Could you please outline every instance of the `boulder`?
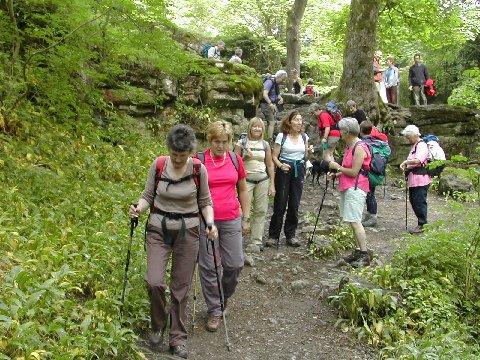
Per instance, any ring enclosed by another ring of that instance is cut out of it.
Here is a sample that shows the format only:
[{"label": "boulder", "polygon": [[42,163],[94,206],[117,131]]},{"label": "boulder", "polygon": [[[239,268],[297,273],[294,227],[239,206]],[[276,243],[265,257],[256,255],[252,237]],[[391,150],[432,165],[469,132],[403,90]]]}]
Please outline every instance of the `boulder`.
[{"label": "boulder", "polygon": [[438,191],[441,194],[453,194],[456,192],[465,193],[471,191],[473,188],[473,184],[471,179],[469,178],[467,170],[450,167],[446,167],[443,171],[439,180]]}]

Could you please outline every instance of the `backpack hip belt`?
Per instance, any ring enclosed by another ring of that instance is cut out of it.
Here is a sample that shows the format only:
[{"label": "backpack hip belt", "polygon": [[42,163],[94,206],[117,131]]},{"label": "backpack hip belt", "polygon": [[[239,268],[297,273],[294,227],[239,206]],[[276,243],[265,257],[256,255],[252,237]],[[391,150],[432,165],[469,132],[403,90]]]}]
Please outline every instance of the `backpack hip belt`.
[{"label": "backpack hip belt", "polygon": [[199,213],[198,212],[192,213],[181,213],[167,212],[160,209],[156,207],[154,207],[152,213],[157,214],[159,214],[172,220],[179,220],[185,218],[192,218],[197,217]]},{"label": "backpack hip belt", "polygon": [[164,241],[167,245],[174,246],[174,238],[171,232],[167,227],[166,222],[166,218],[174,220],[181,220],[181,226],[179,232],[178,239],[182,241],[185,240],[186,226],[184,218],[191,218],[198,217],[198,213],[179,213],[167,212],[155,207],[151,213],[158,214],[163,216],[161,223]]}]

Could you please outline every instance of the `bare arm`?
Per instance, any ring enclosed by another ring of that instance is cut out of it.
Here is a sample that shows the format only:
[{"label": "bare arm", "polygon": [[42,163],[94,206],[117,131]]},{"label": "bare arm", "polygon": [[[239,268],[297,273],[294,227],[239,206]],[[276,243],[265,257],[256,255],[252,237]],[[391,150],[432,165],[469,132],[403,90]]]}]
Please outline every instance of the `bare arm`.
[{"label": "bare arm", "polygon": [[275,177],[274,164],[273,162],[271,149],[269,144],[267,142],[267,146],[265,152],[265,160],[266,170],[270,180],[269,196],[270,195],[274,196],[275,192],[275,188],[274,181]]},{"label": "bare arm", "polygon": [[337,163],[332,160],[329,164],[329,168],[337,170],[341,174],[345,174],[346,176],[353,177],[357,176],[361,168],[365,158],[367,157],[367,154],[363,147],[357,146],[355,149],[352,166],[352,168],[346,168]]}]

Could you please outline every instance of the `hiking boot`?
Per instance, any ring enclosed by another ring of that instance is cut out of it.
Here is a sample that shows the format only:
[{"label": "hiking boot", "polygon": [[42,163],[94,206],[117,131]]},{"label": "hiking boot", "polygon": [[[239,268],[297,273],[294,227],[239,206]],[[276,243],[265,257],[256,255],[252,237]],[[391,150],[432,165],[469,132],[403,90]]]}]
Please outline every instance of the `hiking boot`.
[{"label": "hiking boot", "polygon": [[293,247],[299,247],[301,245],[299,241],[295,238],[290,238],[292,239],[287,239],[286,242],[287,245]]},{"label": "hiking boot", "polygon": [[250,253],[259,253],[261,250],[260,246],[256,244],[250,244],[246,246],[245,252]]},{"label": "hiking boot", "polygon": [[371,216],[371,214],[367,212],[368,213],[363,214],[361,222],[363,223],[364,222],[368,220]]},{"label": "hiking boot", "polygon": [[357,249],[354,250],[350,255],[343,257],[343,260],[348,263],[355,261],[360,258],[361,254],[361,250],[357,248]]},{"label": "hiking boot", "polygon": [[364,251],[366,252],[360,251],[360,257],[350,263],[351,266],[355,268],[359,268],[365,266],[369,266],[370,264],[370,258],[369,251]]},{"label": "hiking boot", "polygon": [[277,240],[272,238],[269,238],[265,243],[265,247],[272,247],[276,246]]},{"label": "hiking boot", "polygon": [[377,224],[377,218],[376,214],[373,215],[369,214],[369,217],[364,221],[362,221],[362,225],[365,227],[375,227]]},{"label": "hiking boot", "polygon": [[174,355],[186,359],[188,356],[188,352],[187,347],[184,343],[183,345],[180,345],[170,346],[170,352]]},{"label": "hiking boot", "polygon": [[220,316],[210,315],[207,321],[206,327],[208,331],[212,332],[216,332],[218,329],[220,325]]},{"label": "hiking boot", "polygon": [[163,339],[163,331],[159,330],[160,331],[153,331],[150,335],[149,340],[151,345],[155,347],[161,344]]},{"label": "hiking boot", "polygon": [[423,234],[422,233],[424,232],[423,227],[424,226],[419,225],[417,226],[413,229],[412,229],[408,232],[413,235]]}]

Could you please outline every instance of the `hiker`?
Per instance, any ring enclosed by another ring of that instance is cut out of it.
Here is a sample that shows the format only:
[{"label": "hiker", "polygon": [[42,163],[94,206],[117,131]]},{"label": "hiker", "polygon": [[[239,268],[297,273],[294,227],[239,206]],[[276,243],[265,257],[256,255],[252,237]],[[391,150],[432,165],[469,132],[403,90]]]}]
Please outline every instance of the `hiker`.
[{"label": "hiker", "polygon": [[[369,182],[369,191],[366,196],[366,202],[367,212],[362,219],[362,223],[363,227],[373,227],[377,225],[377,203],[375,195],[376,186]],[[380,139],[372,134],[375,127],[373,125],[369,120],[364,120],[360,125],[360,137],[362,140],[367,139],[373,137],[383,141],[387,137]],[[388,141],[388,137],[386,140]]]},{"label": "hiker", "polygon": [[313,151],[313,146],[308,147],[308,136],[302,132],[303,120],[299,112],[294,110],[285,116],[281,124],[281,132],[277,135],[272,155],[273,161],[276,166],[275,179],[275,193],[273,211],[269,227],[269,237],[264,246],[271,247],[278,243],[282,228],[283,218],[286,210],[285,222],[283,226],[287,245],[294,247],[300,246],[300,242],[296,239],[296,231],[298,224],[298,210],[303,190],[305,166],[305,160]]},{"label": "hiker", "polygon": [[337,144],[340,138],[340,133],[338,129],[338,122],[341,118],[341,115],[336,106],[333,102],[328,102],[323,109],[316,103],[312,104],[309,109],[314,115],[318,117],[317,120],[320,136],[322,148],[322,159],[329,161],[333,161],[334,159],[333,155]]},{"label": "hiker", "polygon": [[281,97],[279,85],[284,84],[287,78],[287,72],[283,70],[278,70],[276,74],[272,78],[268,78],[264,81],[263,86],[263,95],[260,101],[260,106],[263,114],[268,125],[268,130],[267,134],[270,141],[273,137],[276,120],[276,114],[278,111],[277,104],[282,105],[283,103],[283,98]]},{"label": "hiker", "polygon": [[202,157],[208,173],[208,182],[215,211],[214,220],[218,230],[218,241],[212,242],[206,240],[203,226],[200,238],[199,265],[201,285],[207,308],[208,317],[206,327],[208,331],[214,332],[218,330],[222,316],[221,301],[214,263],[212,246],[215,246],[215,252],[218,256],[222,267],[221,275],[221,282],[224,297],[223,302],[225,309],[229,299],[234,293],[239,280],[239,275],[244,266],[242,228],[246,233],[249,228],[250,204],[246,180],[246,174],[242,158],[228,149],[232,141],[233,132],[231,124],[225,121],[215,121],[207,126],[207,140],[210,145],[208,149],[196,155]]},{"label": "hiker", "polygon": [[301,78],[299,77],[297,69],[292,69],[291,72],[292,88],[292,92],[295,94],[300,94],[302,90],[303,86],[303,83]]},{"label": "hiker", "polygon": [[420,98],[422,99],[423,105],[427,105],[427,99],[424,92],[424,85],[429,77],[428,71],[425,65],[421,63],[421,55],[417,53],[414,55],[414,59],[415,63],[409,68],[409,73],[408,77],[409,85],[409,90],[413,92],[414,97],[415,105],[420,105]]},{"label": "hiker", "polygon": [[344,118],[339,121],[338,125],[342,139],[346,142],[345,154],[342,161],[341,165],[333,160],[329,164],[330,169],[337,171],[328,173],[328,179],[339,178],[338,188],[340,195],[340,215],[345,222],[349,223],[353,231],[355,238],[357,247],[352,254],[343,259],[354,267],[368,266],[371,259],[367,247],[365,230],[361,221],[367,194],[369,191],[369,181],[366,175],[360,171],[363,166],[369,166],[371,159],[371,155],[367,144],[361,142],[359,137],[360,127],[356,119],[352,118]]},{"label": "hiker", "polygon": [[303,92],[304,95],[314,95],[315,97],[319,96],[319,92],[317,88],[314,84],[314,82],[313,78],[309,78],[307,81],[307,84]]},{"label": "hiker", "polygon": [[210,58],[217,59],[221,59],[221,50],[222,52],[226,44],[221,40],[219,40],[215,46],[211,46],[208,50],[208,54],[207,57]]},{"label": "hiker", "polygon": [[212,224],[212,228],[206,232],[209,239],[214,239],[219,235],[214,223],[212,201],[209,189],[207,172],[204,166],[199,163],[197,168],[199,172],[195,173],[194,160],[190,157],[196,146],[195,132],[190,126],[180,124],[173,127],[167,135],[168,156],[164,158],[160,180],[156,182],[157,172],[157,162],[160,158],[154,161],[150,167],[145,187],[137,205],[130,205],[129,216],[134,219],[149,209],[151,209],[146,231],[147,270],[145,277],[150,301],[150,311],[152,332],[150,336],[150,343],[155,347],[161,345],[168,320],[168,308],[166,298],[167,282],[165,278],[169,256],[173,253],[170,277],[170,286],[171,292],[169,340],[170,350],[174,355],[187,359],[187,300],[199,248],[199,211],[207,224]]},{"label": "hiker", "polygon": [[407,159],[400,164],[400,169],[405,172],[407,176],[409,195],[409,200],[416,216],[418,220],[417,225],[414,229],[408,230],[412,234],[421,234],[423,231],[423,227],[427,222],[427,197],[428,191],[431,181],[430,177],[426,172],[425,166],[428,160],[429,152],[427,143],[421,139],[419,128],[414,125],[408,125],[401,133],[409,143],[413,145]]},{"label": "hiker", "polygon": [[240,139],[235,146],[235,152],[243,157],[244,164],[247,175],[246,182],[252,209],[250,213],[250,244],[247,245],[246,252],[256,252],[263,251],[263,236],[265,223],[265,219],[268,207],[268,196],[275,196],[274,173],[274,169],[270,145],[264,140],[265,126],[261,118],[255,117],[250,120],[247,130],[247,135],[244,139]]},{"label": "hiker", "polygon": [[382,73],[383,73],[384,69],[382,69],[380,64],[380,60],[383,55],[382,51],[378,50],[377,50],[374,55],[373,62],[373,66],[374,80],[376,87],[377,91],[379,94],[383,102],[386,103],[388,102],[386,95],[386,91]]},{"label": "hiker", "polygon": [[360,109],[358,109],[357,104],[352,100],[348,100],[346,104],[349,111],[349,116],[355,118],[359,124],[360,125],[363,121],[367,119],[367,117],[364,111]]},{"label": "hiker", "polygon": [[397,105],[398,84],[399,82],[398,68],[394,66],[394,59],[390,55],[387,59],[387,68],[383,74],[383,81],[385,85],[388,103],[392,104]]},{"label": "hiker", "polygon": [[229,62],[240,63],[241,65],[242,61],[241,56],[242,56],[243,52],[243,50],[239,48],[237,49],[236,49],[234,54],[229,60]]}]

